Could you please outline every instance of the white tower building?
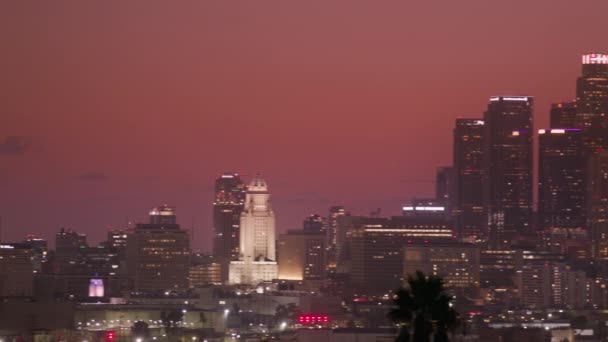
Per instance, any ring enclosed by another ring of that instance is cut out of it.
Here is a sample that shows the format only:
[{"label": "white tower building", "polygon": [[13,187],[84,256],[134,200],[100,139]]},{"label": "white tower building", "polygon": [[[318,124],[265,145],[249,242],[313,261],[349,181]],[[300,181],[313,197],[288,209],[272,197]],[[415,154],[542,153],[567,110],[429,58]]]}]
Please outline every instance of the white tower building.
[{"label": "white tower building", "polygon": [[275,238],[275,217],[270,203],[267,183],[257,174],[247,188],[246,198],[240,221],[240,260],[231,262],[229,270],[229,283],[234,284],[249,284],[254,285],[263,281],[270,281],[278,277],[278,267],[276,261]]}]

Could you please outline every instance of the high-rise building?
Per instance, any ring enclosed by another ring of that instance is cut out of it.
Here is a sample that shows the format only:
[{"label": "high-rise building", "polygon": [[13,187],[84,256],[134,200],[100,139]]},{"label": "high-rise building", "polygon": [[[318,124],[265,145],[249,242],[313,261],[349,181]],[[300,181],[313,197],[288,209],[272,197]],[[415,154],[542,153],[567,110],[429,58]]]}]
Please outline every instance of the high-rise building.
[{"label": "high-rise building", "polygon": [[483,138],[484,121],[480,119],[468,118],[456,119],[454,131],[453,161],[454,169],[454,208],[453,213],[456,229],[460,237],[476,239],[485,239],[487,235],[484,226],[483,192],[482,188],[483,182]]},{"label": "high-rise building", "polygon": [[150,224],[137,224],[135,228],[129,232],[127,240],[127,256],[128,272],[134,279],[134,283],[136,291],[150,292],[187,289],[189,285],[190,248],[189,233],[181,228],[176,222],[175,207],[162,206],[150,210]]},{"label": "high-rise building", "polygon": [[582,56],[582,74],[577,80],[577,85],[576,90],[577,94],[577,120],[579,124],[584,127],[590,127],[596,125],[600,125],[605,126],[605,118],[608,113],[608,55],[604,54],[587,54]]},{"label": "high-rise building", "polygon": [[326,230],[326,225],[325,218],[320,215],[316,214],[312,214],[305,218],[303,222],[303,228],[305,231],[322,233],[325,234]]},{"label": "high-rise building", "polygon": [[463,243],[453,241],[453,242],[428,243],[407,245],[404,249],[404,280],[410,274],[414,274],[419,270],[428,275],[439,276],[445,280],[447,285],[452,288],[480,287],[480,252],[479,245]]},{"label": "high-rise building", "polygon": [[87,236],[68,229],[61,228],[61,230],[55,235],[55,251],[53,263],[54,272],[61,274],[73,274],[78,273],[78,266],[81,264],[82,258],[81,250],[88,247],[87,240]]},{"label": "high-rise building", "polygon": [[572,128],[576,127],[576,121],[577,109],[576,102],[561,102],[559,103],[555,103],[551,105],[550,116],[550,128]]},{"label": "high-rise building", "polygon": [[118,229],[114,229],[109,231],[108,230],[107,239],[107,247],[115,252],[118,256],[120,260],[124,260],[126,257],[127,240],[128,236],[127,231]]},{"label": "high-rise building", "polygon": [[454,168],[450,166],[445,166],[443,167],[438,167],[436,174],[436,180],[435,184],[436,188],[436,192],[435,199],[440,203],[446,208],[446,214],[451,217],[451,212],[453,208],[454,179]]},{"label": "high-rise building", "polygon": [[275,221],[274,212],[270,203],[270,195],[266,181],[257,174],[248,186],[243,210],[240,221],[240,256],[238,261],[231,261],[229,268],[229,283],[234,284],[254,284],[264,281],[270,281],[277,278],[278,268],[276,260]]},{"label": "high-rise building", "polygon": [[150,211],[149,215],[150,219],[150,224],[155,225],[176,225],[176,219],[175,208],[165,204],[154,208]]},{"label": "high-rise building", "polygon": [[290,230],[285,234],[281,234],[279,238],[279,279],[296,280],[306,280],[321,279],[325,277],[325,234],[320,232],[308,231],[304,230]]},{"label": "high-rise building", "polygon": [[586,181],[584,173],[585,167],[585,161],[582,149],[582,130],[574,128],[539,129],[539,163],[538,186],[538,228],[542,229],[559,228],[584,228],[586,224],[586,203],[585,199],[586,187]]},{"label": "high-rise building", "polygon": [[48,262],[49,260],[48,245],[46,240],[42,238],[32,235],[27,235],[25,240],[23,243],[28,245],[31,247],[32,255],[32,261],[35,274],[36,273],[48,272]]},{"label": "high-rise building", "polygon": [[351,280],[354,286],[363,291],[370,293],[380,294],[387,293],[402,285],[403,279],[403,248],[408,245],[430,243],[445,241],[454,241],[454,233],[452,224],[447,220],[429,217],[405,217],[401,216],[389,219],[375,218],[361,219],[357,228],[353,229],[349,241],[351,245],[350,251],[352,260]]},{"label": "high-rise building", "polygon": [[499,249],[509,246],[518,233],[530,233],[532,220],[533,148],[532,116],[533,108],[533,98],[528,96],[497,96],[491,97],[487,110],[484,114],[483,155],[484,176],[483,195],[489,244],[490,248]]},{"label": "high-rise building", "polygon": [[307,230],[290,230],[285,234],[281,234],[279,238],[279,278],[287,280],[317,280],[325,278],[326,264],[326,251],[325,247],[326,239],[324,233]]},{"label": "high-rise building", "polygon": [[27,297],[33,295],[33,284],[34,270],[32,260],[32,250],[31,245],[19,243],[2,243],[0,246],[0,297]]},{"label": "high-rise building", "polygon": [[239,175],[235,173],[226,172],[217,178],[215,185],[215,198],[213,204],[213,222],[214,236],[213,253],[222,267],[222,281],[227,281],[228,277],[229,261],[238,260],[239,255],[240,227],[240,218],[244,205],[246,188]]},{"label": "high-rise building", "polygon": [[591,235],[592,243],[593,255],[596,259],[608,261],[608,151],[602,151],[590,157],[588,168],[587,181],[587,220]]},{"label": "high-rise building", "polygon": [[330,269],[336,268],[337,263],[338,255],[337,249],[338,231],[338,221],[340,217],[343,217],[347,214],[345,210],[344,206],[333,206],[329,208],[329,214],[327,220],[327,246],[328,254],[327,252],[328,265]]}]

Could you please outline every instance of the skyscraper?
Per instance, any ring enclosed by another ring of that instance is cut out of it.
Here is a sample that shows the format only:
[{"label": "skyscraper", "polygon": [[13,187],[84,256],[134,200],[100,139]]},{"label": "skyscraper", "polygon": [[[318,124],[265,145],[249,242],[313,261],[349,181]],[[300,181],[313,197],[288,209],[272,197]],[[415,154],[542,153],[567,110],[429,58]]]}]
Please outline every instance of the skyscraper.
[{"label": "skyscraper", "polygon": [[579,124],[584,127],[589,127],[600,124],[604,125],[602,118],[608,115],[608,55],[604,54],[587,54],[582,56],[582,74],[577,80],[577,85],[576,90],[577,94],[577,120]]},{"label": "skyscraper", "polygon": [[454,207],[453,214],[455,222],[455,226],[459,236],[476,239],[484,239],[487,232],[483,229],[484,225],[483,194],[482,186],[483,182],[483,145],[482,141],[484,125],[484,121],[480,119],[468,118],[456,119],[454,131],[453,159],[454,171]]},{"label": "skyscraper", "polygon": [[84,234],[80,234],[70,229],[61,228],[61,230],[55,235],[55,252],[53,264],[54,272],[60,274],[73,274],[78,272],[78,267],[82,262],[82,257],[81,250],[88,247],[87,240],[87,236]]},{"label": "skyscraper", "polygon": [[188,280],[190,261],[190,244],[188,232],[180,228],[176,221],[175,208],[164,205],[150,210],[150,224],[139,224],[128,234],[126,246],[128,272],[134,279],[136,290],[145,292],[164,291],[176,289],[183,290],[188,288],[189,284]]},{"label": "skyscraper", "polygon": [[240,215],[243,209],[246,191],[245,187],[238,174],[232,173],[224,173],[215,181],[215,197],[213,205],[214,246],[214,256],[236,260],[239,254],[239,237]]},{"label": "skyscraper", "polygon": [[279,240],[279,278],[289,280],[318,280],[325,277],[326,263],[325,257],[326,253],[325,245],[326,241],[325,236],[322,232],[309,231],[303,230],[289,230],[287,234],[281,234]]},{"label": "skyscraper", "polygon": [[337,252],[338,228],[338,221],[340,217],[343,217],[347,214],[345,210],[344,206],[333,206],[329,208],[329,212],[327,220],[327,247],[328,251],[327,256],[328,262],[328,266],[331,270],[336,267],[337,257],[338,257]]},{"label": "skyscraper", "polygon": [[324,217],[321,216],[317,214],[312,214],[305,218],[303,222],[303,230],[311,232],[323,233],[323,235],[326,231],[326,223]]},{"label": "skyscraper", "polygon": [[571,128],[576,127],[576,119],[577,109],[576,102],[561,102],[559,103],[555,103],[551,105],[550,116],[550,128]]},{"label": "skyscraper", "polygon": [[585,201],[586,181],[584,174],[585,166],[585,161],[582,149],[582,129],[570,128],[560,129],[554,128],[552,129],[539,129],[539,138],[538,213],[540,229],[561,228],[582,228],[586,226],[586,205]]},{"label": "skyscraper", "polygon": [[594,257],[599,260],[608,261],[608,151],[602,151],[590,157],[587,178],[587,200],[588,222],[590,229]]},{"label": "skyscraper", "polygon": [[270,197],[267,183],[257,174],[247,188],[244,207],[240,221],[240,253],[239,260],[230,263],[229,274],[229,282],[233,284],[254,284],[263,281],[269,281],[277,278],[278,270],[276,261],[275,222],[274,212],[270,203]]},{"label": "skyscraper", "polygon": [[519,233],[530,232],[532,216],[532,181],[533,153],[532,124],[533,98],[528,96],[496,96],[490,98],[490,102],[484,116],[483,156],[484,176],[483,195],[487,229],[489,236],[489,248],[500,249],[509,245],[514,237]]}]

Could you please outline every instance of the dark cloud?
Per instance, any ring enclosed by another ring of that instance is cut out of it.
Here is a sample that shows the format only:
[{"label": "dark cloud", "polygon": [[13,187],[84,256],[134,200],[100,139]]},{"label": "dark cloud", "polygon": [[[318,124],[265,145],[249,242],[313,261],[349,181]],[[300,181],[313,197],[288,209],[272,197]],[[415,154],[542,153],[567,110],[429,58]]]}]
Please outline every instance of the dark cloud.
[{"label": "dark cloud", "polygon": [[8,136],[3,143],[0,144],[0,155],[20,155],[24,154],[28,150],[29,150],[32,144],[30,138],[23,136]]},{"label": "dark cloud", "polygon": [[90,171],[76,177],[78,180],[85,181],[106,181],[109,177],[103,173],[94,171]]}]

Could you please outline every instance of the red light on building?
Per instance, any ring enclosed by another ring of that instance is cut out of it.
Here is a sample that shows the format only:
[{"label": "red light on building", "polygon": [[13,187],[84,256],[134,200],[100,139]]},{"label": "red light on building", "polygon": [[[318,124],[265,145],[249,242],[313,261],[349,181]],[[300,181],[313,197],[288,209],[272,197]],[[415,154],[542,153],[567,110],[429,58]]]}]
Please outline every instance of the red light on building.
[{"label": "red light on building", "polygon": [[105,336],[105,340],[108,341],[115,341],[116,335],[115,331],[106,331]]},{"label": "red light on building", "polygon": [[300,315],[298,318],[298,322],[301,324],[309,324],[313,325],[318,324],[329,323],[329,317],[326,315]]}]

